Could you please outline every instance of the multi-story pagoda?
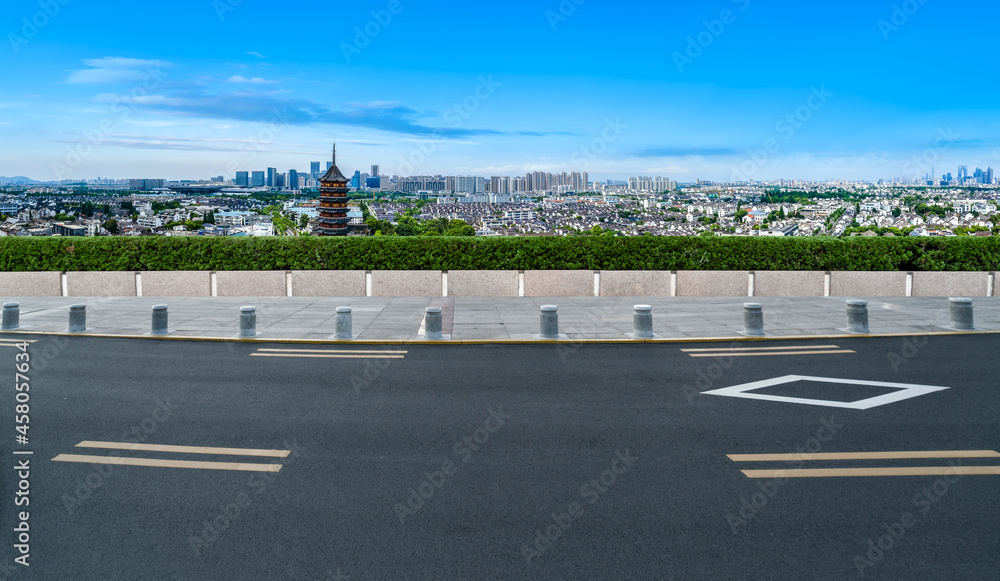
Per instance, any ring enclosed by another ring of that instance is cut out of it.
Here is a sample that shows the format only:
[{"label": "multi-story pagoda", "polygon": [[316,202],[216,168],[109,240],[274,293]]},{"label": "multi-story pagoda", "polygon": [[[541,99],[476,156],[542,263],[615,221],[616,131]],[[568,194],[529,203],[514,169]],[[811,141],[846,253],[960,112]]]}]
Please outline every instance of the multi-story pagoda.
[{"label": "multi-story pagoda", "polygon": [[320,207],[317,221],[319,225],[317,234],[321,236],[346,236],[348,232],[348,204],[349,178],[343,175],[336,164],[336,152],[334,143],[332,165],[320,179]]}]

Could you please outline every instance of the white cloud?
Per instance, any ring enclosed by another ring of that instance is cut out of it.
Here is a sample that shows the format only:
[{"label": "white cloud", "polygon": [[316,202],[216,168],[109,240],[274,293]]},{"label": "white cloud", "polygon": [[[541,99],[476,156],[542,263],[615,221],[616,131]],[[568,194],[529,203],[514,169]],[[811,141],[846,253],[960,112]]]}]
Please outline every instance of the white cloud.
[{"label": "white cloud", "polygon": [[265,79],[260,77],[247,78],[240,75],[233,75],[226,81],[231,83],[254,84],[258,85],[273,84],[277,83],[279,81]]},{"label": "white cloud", "polygon": [[393,109],[402,106],[402,103],[397,101],[371,101],[369,102],[351,102],[345,103],[346,106],[361,109]]},{"label": "white cloud", "polygon": [[138,104],[145,105],[175,105],[181,102],[180,100],[160,94],[152,95],[126,96],[115,94],[104,93],[94,97],[95,102],[128,105],[134,105]]},{"label": "white cloud", "polygon": [[268,58],[267,57],[259,52],[255,51],[247,51],[245,54],[259,58],[264,59]]},{"label": "white cloud", "polygon": [[135,59],[120,57],[107,57],[103,58],[83,60],[84,64],[92,68],[72,71],[66,82],[73,84],[102,83],[112,83],[140,81],[150,74],[162,75],[161,69],[173,67],[173,64],[166,61]]}]

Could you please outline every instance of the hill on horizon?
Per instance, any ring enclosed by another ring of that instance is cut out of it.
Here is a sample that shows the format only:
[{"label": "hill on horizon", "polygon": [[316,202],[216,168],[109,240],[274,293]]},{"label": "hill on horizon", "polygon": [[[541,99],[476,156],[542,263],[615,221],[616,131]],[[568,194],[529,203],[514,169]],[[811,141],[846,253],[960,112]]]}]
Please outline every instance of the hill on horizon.
[{"label": "hill on horizon", "polygon": [[12,177],[0,176],[0,184],[19,184],[34,185],[43,183],[24,176],[16,176]]}]

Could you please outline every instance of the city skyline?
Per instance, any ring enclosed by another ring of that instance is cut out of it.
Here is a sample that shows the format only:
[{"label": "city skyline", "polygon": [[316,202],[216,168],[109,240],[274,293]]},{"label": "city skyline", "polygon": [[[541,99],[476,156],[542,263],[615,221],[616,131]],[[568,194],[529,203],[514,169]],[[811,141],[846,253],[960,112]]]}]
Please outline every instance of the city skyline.
[{"label": "city skyline", "polygon": [[[733,0],[713,6],[603,5],[579,1],[478,6],[446,2],[437,11],[395,0],[338,7],[336,28],[319,30],[309,24],[329,8],[318,2],[294,2],[279,12],[244,2],[180,0],[175,7],[112,4],[105,12],[55,0],[47,13],[37,1],[12,0],[2,61],[10,81],[0,88],[1,174],[38,180],[153,177],[191,179],[278,167],[305,169],[303,160],[326,159],[326,145],[333,137],[344,145],[342,166],[360,169],[379,162],[385,175],[523,175],[533,172],[588,172],[593,181],[662,174],[678,181],[873,181],[947,174],[960,165],[987,168],[1000,163],[992,94],[998,80],[988,73],[996,43],[989,36],[939,24],[962,13],[985,23],[996,19],[1000,8],[976,3],[844,3],[820,6]],[[505,35],[471,40],[455,32],[481,20]],[[180,29],[198,42],[148,43],[150,31]],[[295,34],[256,34],[252,28],[261,22]],[[644,33],[635,22],[653,22],[657,34]]]}]

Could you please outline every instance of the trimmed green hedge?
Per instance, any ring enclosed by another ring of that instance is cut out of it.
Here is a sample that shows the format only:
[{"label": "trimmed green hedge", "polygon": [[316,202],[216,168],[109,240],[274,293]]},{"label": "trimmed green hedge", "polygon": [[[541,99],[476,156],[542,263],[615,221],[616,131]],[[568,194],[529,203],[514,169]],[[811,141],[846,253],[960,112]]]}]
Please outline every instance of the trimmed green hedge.
[{"label": "trimmed green hedge", "polygon": [[843,270],[866,271],[928,270],[989,271],[1000,269],[1000,237],[915,238],[733,237],[564,237],[542,238],[508,237],[352,237],[348,238],[286,237],[228,238],[219,237],[6,237],[0,238],[0,271],[249,270],[525,270],[529,269],[660,270]]}]

